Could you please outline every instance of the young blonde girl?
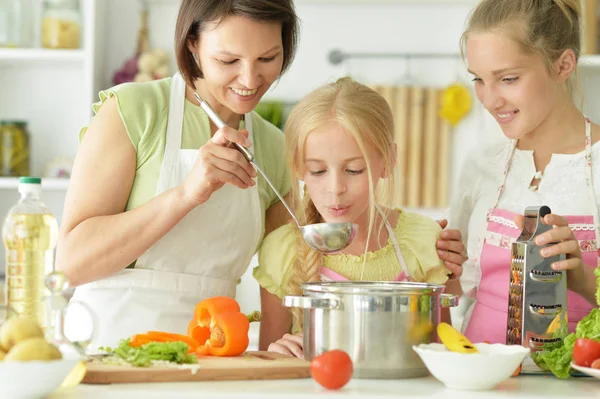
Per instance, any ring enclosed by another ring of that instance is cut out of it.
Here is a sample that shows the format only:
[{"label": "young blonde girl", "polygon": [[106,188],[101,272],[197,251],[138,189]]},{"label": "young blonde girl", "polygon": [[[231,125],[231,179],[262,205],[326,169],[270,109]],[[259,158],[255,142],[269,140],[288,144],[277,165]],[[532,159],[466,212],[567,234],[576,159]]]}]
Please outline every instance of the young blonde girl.
[{"label": "young blonde girl", "polygon": [[407,279],[442,284],[446,283],[450,272],[438,255],[436,245],[441,229],[437,222],[424,216],[382,206],[393,189],[396,150],[393,135],[394,127],[392,113],[384,98],[371,89],[349,78],[344,78],[321,87],[306,96],[294,109],[288,119],[285,130],[288,161],[292,173],[304,183],[303,193],[298,185],[292,185],[296,211],[301,224],[325,222],[352,222],[359,225],[357,239],[340,254],[324,255],[308,247],[301,237],[295,224],[284,225],[267,236],[259,252],[259,265],[253,272],[261,287],[262,319],[260,343],[261,348],[302,357],[302,336],[287,334],[301,331],[300,309],[291,310],[281,306],[281,298],[286,295],[301,295],[301,283],[325,280],[401,280]]},{"label": "young blonde girl", "polygon": [[576,323],[594,307],[596,280],[593,271],[598,262],[598,245],[600,193],[600,174],[596,171],[600,164],[600,127],[583,115],[573,102],[572,83],[580,52],[580,13],[578,0],[483,0],[473,12],[462,40],[478,98],[499,124],[507,140],[475,149],[465,162],[460,183],[460,198],[452,209],[451,224],[459,228],[466,240],[470,259],[465,264],[461,280],[463,292],[475,299],[475,303],[465,317],[464,332],[472,342],[490,341],[494,343],[506,343],[510,253],[511,243],[520,235],[523,212],[527,206],[548,205],[554,213],[544,218],[544,222],[556,227],[537,238],[537,244],[558,243],[542,251],[542,256],[567,255],[567,260],[553,263],[554,270],[567,270],[569,330],[574,330]]}]

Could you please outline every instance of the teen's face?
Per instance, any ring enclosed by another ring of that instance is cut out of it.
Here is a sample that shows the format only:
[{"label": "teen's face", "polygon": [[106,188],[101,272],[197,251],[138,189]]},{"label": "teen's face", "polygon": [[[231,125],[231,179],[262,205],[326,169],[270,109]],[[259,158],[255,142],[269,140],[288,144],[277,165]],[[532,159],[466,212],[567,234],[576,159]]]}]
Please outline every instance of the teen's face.
[{"label": "teen's face", "polygon": [[466,45],[469,72],[473,75],[476,95],[487,110],[497,121],[506,136],[512,139],[517,139],[533,131],[550,116],[558,101],[559,87],[558,82],[552,79],[541,57],[525,54],[516,42],[501,32],[470,33]]},{"label": "teen's face", "polygon": [[365,155],[369,158],[371,164],[373,183],[376,185],[380,177],[384,176],[384,163],[382,159],[373,148],[367,148],[367,154],[363,154],[352,135],[343,130],[337,123],[332,122],[308,133],[305,145],[303,179],[305,186],[318,211],[326,222],[351,222],[360,224],[368,221],[369,195],[369,180]]},{"label": "teen's face", "polygon": [[244,114],[253,110],[266,92],[281,73],[283,61],[282,24],[278,22],[259,22],[242,16],[230,16],[217,23],[210,23],[201,34],[197,45],[190,50],[199,54],[199,62],[204,75],[204,83],[211,96],[219,103],[237,114]]}]

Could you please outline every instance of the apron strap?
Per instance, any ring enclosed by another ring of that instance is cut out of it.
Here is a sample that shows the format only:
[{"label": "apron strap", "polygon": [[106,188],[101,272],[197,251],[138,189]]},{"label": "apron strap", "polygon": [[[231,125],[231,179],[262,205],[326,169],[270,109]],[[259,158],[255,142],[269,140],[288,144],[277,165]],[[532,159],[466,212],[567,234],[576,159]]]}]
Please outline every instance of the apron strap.
[{"label": "apron strap", "polygon": [[507,158],[506,162],[501,186],[498,188],[496,196],[493,204],[486,215],[486,219],[489,224],[491,214],[498,204],[504,190],[513,155],[516,149],[517,144],[517,140],[512,140],[512,145]]},{"label": "apron strap", "polygon": [[[589,190],[588,192],[592,208],[594,223],[594,227],[596,242],[596,247],[597,251],[600,244],[600,219],[598,205],[596,200],[593,182],[592,159],[592,153],[591,120],[586,116],[584,116],[586,127],[586,140],[585,157],[586,165],[585,169],[586,173],[586,180]],[[597,252],[599,256],[600,252]]]},{"label": "apron strap", "polygon": [[[379,207],[377,209],[382,217],[390,238],[392,242],[398,259],[402,269],[403,273],[396,278],[396,280],[403,280],[411,277],[405,260],[400,249],[399,243],[398,243],[396,235],[389,222]],[[402,278],[402,274],[404,274],[404,278]]]},{"label": "apron strap", "polygon": [[165,185],[171,175],[173,167],[176,163],[178,153],[181,147],[181,141],[185,100],[186,85],[184,80],[179,72],[173,76],[170,89],[169,112],[169,116],[167,126],[163,161],[161,167],[155,195],[159,195],[168,189]]}]

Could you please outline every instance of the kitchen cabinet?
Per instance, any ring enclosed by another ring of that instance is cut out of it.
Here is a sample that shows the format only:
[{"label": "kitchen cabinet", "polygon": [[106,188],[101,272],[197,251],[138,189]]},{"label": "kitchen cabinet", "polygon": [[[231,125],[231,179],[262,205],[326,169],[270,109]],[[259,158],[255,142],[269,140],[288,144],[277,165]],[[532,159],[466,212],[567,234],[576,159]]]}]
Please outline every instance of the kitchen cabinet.
[{"label": "kitchen cabinet", "polygon": [[[96,97],[101,85],[101,74],[104,70],[103,59],[104,0],[80,0],[81,20],[82,24],[80,49],[70,50],[56,50],[40,48],[39,33],[34,34],[36,47],[28,48],[0,48],[0,120],[23,120],[27,122],[30,139],[30,175],[43,177],[46,164],[58,157],[74,158],[78,145],[78,133],[81,128],[89,123],[92,113],[91,105]],[[60,222],[65,195],[69,179],[43,179],[43,199]],[[7,211],[19,199],[17,191],[18,178],[2,177],[0,181],[0,217],[4,217]],[[34,12],[37,16],[35,26],[40,26],[39,21],[41,1],[37,1]],[[3,244],[0,248],[0,258],[4,259]],[[4,274],[3,266],[0,270],[0,275]]]}]

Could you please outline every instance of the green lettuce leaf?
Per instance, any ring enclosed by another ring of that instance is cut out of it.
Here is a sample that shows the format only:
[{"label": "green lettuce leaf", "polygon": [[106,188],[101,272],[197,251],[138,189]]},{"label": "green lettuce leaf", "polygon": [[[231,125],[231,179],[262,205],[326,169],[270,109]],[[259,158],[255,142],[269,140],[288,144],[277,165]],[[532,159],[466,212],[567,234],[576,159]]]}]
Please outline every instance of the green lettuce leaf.
[{"label": "green lettuce leaf", "polygon": [[180,364],[193,364],[197,362],[196,356],[188,354],[188,345],[183,342],[151,342],[140,347],[131,347],[129,338],[121,340],[116,348],[104,347],[99,349],[108,352],[113,352],[118,357],[130,364],[137,367],[146,367],[150,366],[153,360],[174,362]]},{"label": "green lettuce leaf", "polygon": [[559,378],[565,379],[570,376],[573,348],[577,338],[585,338],[600,341],[600,308],[595,308],[578,323],[575,333],[572,333],[565,337],[562,343],[544,345],[544,351],[532,354],[532,358],[539,367],[544,370],[550,371]]}]

